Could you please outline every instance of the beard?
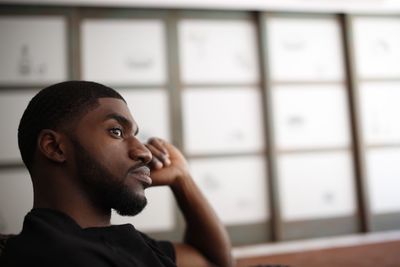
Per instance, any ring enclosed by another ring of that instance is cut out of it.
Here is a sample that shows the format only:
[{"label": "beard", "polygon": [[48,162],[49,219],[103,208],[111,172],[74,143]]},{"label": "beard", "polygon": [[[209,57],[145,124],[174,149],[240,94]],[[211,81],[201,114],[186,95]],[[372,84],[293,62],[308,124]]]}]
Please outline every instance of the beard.
[{"label": "beard", "polygon": [[141,212],[147,204],[147,200],[143,193],[140,194],[126,184],[124,182],[127,177],[118,177],[112,174],[100,163],[89,154],[87,150],[83,148],[79,142],[73,138],[70,138],[74,147],[78,178],[85,191],[88,195],[94,206],[103,210],[109,212],[113,209],[119,214],[123,216],[133,216]]}]

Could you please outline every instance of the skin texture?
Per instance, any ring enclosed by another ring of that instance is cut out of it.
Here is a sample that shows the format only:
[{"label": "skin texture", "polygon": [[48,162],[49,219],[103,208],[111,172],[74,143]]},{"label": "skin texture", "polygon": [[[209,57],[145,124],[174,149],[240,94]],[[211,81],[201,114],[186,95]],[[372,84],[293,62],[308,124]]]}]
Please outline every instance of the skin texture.
[{"label": "skin texture", "polygon": [[138,127],[127,106],[122,100],[111,98],[99,98],[99,105],[82,116],[79,120],[73,121],[57,130],[42,130],[38,138],[38,146],[35,154],[32,175],[34,190],[34,208],[54,208],[69,215],[83,228],[110,225],[111,208],[119,209],[120,213],[133,215],[139,212],[145,205],[145,187],[152,186],[166,186],[170,187],[186,220],[185,238],[181,244],[175,244],[178,266],[233,266],[230,241],[224,228],[212,209],[194,182],[189,172],[188,165],[181,152],[172,145],[158,138],[151,138],[147,144],[142,144],[136,137]]}]

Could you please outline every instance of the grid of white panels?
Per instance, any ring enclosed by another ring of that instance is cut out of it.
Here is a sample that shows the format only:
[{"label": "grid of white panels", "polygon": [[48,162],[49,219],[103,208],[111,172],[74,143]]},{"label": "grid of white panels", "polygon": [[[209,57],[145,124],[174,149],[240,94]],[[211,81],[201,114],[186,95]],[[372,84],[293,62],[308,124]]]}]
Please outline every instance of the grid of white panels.
[{"label": "grid of white panels", "polygon": [[352,162],[350,155],[350,126],[344,79],[343,53],[341,43],[340,27],[336,18],[311,18],[270,16],[266,21],[269,71],[272,84],[273,126],[277,151],[278,181],[282,218],[284,222],[300,220],[308,220],[342,216],[351,216],[355,213]]},{"label": "grid of white panels", "polygon": [[[262,113],[262,101],[260,88],[255,86],[260,80],[258,62],[256,27],[252,20],[236,19],[201,19],[183,18],[178,23],[178,36],[181,80],[183,84],[182,100],[183,132],[183,140],[185,153],[189,156],[194,177],[224,223],[228,225],[236,225],[258,223],[265,223],[270,216],[267,208],[266,171],[265,161],[262,156],[256,156],[264,150],[264,135]],[[223,156],[230,154],[243,154],[243,152],[252,156],[228,157]],[[206,156],[219,155],[215,158],[199,159],[193,157],[198,155]]]},{"label": "grid of white panels", "polygon": [[[265,136],[263,126],[261,92],[257,85],[260,81],[257,28],[253,21],[245,19],[182,18],[177,22],[179,55],[178,67],[182,86],[182,102],[183,144],[195,179],[225,224],[232,225],[262,223],[269,219],[265,159],[260,154],[265,150]],[[340,28],[338,20],[332,17],[271,16],[265,21],[267,39],[268,71],[271,85],[273,128],[277,151],[278,187],[284,222],[355,215],[355,207],[349,119]],[[80,49],[82,78],[124,88],[120,90],[140,127],[140,140],[156,135],[171,141],[166,51],[167,28],[164,20],[155,18],[122,18],[114,19],[82,18],[80,28]],[[400,131],[396,116],[400,111],[396,100],[400,99],[400,18],[356,16],[352,20],[353,39],[361,120],[361,131],[366,151],[367,180],[372,212],[376,214],[400,212],[396,189],[399,185]],[[0,16],[0,85],[5,88],[0,93],[0,116],[3,137],[0,142],[0,165],[21,163],[17,143],[17,126],[24,108],[35,92],[34,87],[68,79],[68,58],[67,21],[65,16],[4,16]],[[22,217],[33,206],[30,180],[27,171],[3,168],[0,172],[0,233],[18,232],[22,225]],[[172,231],[175,226],[174,204],[170,191],[164,188],[152,188],[146,191],[150,204],[143,213],[131,219],[113,214],[113,223],[131,223],[145,231]],[[6,86],[23,86],[31,89],[10,91]]]},{"label": "grid of white panels", "polygon": [[366,164],[368,188],[370,199],[371,212],[375,214],[400,213],[400,206],[395,190],[399,184],[399,163],[398,158],[400,151],[400,128],[397,117],[400,111],[398,103],[400,96],[400,19],[392,17],[380,17],[356,16],[352,18],[353,42],[355,54],[356,71],[359,82],[358,87],[362,133],[366,154]]}]

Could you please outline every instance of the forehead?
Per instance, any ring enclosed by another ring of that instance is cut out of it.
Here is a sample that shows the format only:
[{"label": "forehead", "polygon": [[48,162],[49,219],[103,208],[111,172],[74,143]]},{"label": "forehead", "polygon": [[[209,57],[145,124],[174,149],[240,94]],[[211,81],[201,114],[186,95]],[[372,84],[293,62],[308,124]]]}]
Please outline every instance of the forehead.
[{"label": "forehead", "polygon": [[108,118],[111,114],[118,115],[123,117],[130,121],[133,125],[137,125],[127,105],[123,100],[115,98],[100,98],[97,100],[98,104],[95,108],[91,110],[82,117],[81,122],[88,123],[95,123],[103,121]]}]

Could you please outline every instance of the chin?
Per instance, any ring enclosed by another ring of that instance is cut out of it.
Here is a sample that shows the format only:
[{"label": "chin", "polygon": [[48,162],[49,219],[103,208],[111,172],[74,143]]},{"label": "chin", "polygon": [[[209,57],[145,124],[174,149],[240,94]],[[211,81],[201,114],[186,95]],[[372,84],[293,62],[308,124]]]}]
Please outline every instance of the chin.
[{"label": "chin", "polygon": [[136,190],[131,190],[122,192],[118,195],[118,199],[114,199],[114,204],[112,208],[120,215],[125,216],[132,216],[136,215],[142,211],[145,207],[147,204],[147,199],[145,196],[144,191],[142,188],[141,190],[135,189]]}]

